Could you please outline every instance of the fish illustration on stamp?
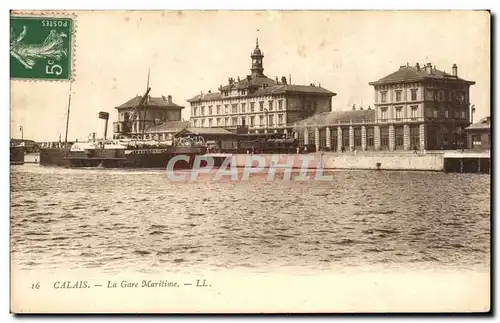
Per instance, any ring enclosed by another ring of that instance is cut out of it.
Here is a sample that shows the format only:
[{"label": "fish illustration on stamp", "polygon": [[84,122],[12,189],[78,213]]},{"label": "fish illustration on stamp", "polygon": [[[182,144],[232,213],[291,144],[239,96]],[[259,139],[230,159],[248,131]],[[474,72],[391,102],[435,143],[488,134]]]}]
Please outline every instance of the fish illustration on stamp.
[{"label": "fish illustration on stamp", "polygon": [[71,80],[72,76],[72,53],[71,48],[72,40],[73,20],[69,18],[35,17],[11,16],[10,23],[10,73],[11,79],[66,80]]}]

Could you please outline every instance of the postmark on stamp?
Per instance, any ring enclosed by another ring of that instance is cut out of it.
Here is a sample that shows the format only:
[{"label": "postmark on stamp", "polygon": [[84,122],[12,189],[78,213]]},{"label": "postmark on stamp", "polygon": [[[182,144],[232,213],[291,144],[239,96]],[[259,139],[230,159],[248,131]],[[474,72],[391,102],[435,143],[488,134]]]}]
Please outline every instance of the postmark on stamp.
[{"label": "postmark on stamp", "polygon": [[73,54],[72,47],[74,22],[71,17],[24,16],[11,15],[10,20],[10,75],[11,79],[54,80],[71,80],[73,76],[72,65]]}]

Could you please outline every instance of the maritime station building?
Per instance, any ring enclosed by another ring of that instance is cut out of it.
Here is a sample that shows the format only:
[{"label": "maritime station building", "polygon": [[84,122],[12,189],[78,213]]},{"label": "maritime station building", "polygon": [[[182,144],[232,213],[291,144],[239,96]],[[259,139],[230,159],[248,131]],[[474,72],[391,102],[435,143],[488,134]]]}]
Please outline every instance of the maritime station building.
[{"label": "maritime station building", "polygon": [[307,85],[297,85],[291,83],[291,78],[282,77],[270,78],[265,75],[263,62],[264,54],[260,48],[257,40],[256,47],[250,55],[251,61],[251,73],[242,78],[229,78],[227,84],[219,87],[217,92],[200,93],[188,100],[191,107],[190,127],[199,128],[223,128],[231,131],[243,133],[279,133],[290,136],[295,122],[305,119],[319,113],[330,112],[332,108],[332,99],[336,94],[318,85],[313,84]]},{"label": "maritime station building", "polygon": [[438,69],[430,63],[400,66],[397,70],[378,80],[368,83],[373,87],[374,99],[373,108],[364,109],[360,107],[345,111],[332,111],[332,99],[337,94],[316,84],[304,85],[292,84],[291,79],[284,77],[272,79],[264,75],[263,54],[257,39],[256,47],[251,53],[251,73],[243,78],[229,78],[227,84],[219,87],[217,92],[200,93],[188,100],[191,111],[190,121],[182,121],[181,112],[184,107],[172,102],[172,97],[148,97],[145,106],[138,115],[133,115],[142,97],[138,96],[117,107],[120,121],[114,123],[114,137],[118,138],[128,132],[130,137],[160,140],[170,139],[174,134],[186,128],[200,134],[218,131],[225,134],[238,133],[278,133],[284,136],[297,138],[302,145],[314,145],[317,150],[338,151],[345,150],[384,150],[388,151],[458,149],[467,146],[467,134],[465,130],[471,123],[469,89],[475,82],[460,78],[456,63],[451,66],[451,74]]},{"label": "maritime station building", "polygon": [[367,150],[425,150],[454,149],[466,146],[465,128],[470,125],[470,112],[469,89],[474,82],[460,78],[456,64],[451,67],[452,75],[438,69],[430,63],[420,66],[417,62],[414,66],[404,65],[392,73],[376,81],[369,83],[374,89],[374,108],[365,109],[361,108],[353,111],[323,112],[298,122],[294,126],[295,136],[304,144],[313,144],[318,149],[324,150],[341,151],[341,149],[362,151]]}]

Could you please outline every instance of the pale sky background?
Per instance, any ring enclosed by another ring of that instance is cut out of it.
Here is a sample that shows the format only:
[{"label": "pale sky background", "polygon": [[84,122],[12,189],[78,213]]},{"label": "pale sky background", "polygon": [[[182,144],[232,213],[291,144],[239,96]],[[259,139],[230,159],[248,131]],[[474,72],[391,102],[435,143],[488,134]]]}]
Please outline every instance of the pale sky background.
[{"label": "pale sky background", "polygon": [[[429,12],[407,11],[290,11],[286,12],[268,11],[255,12],[205,11],[164,12],[160,11],[78,11],[76,38],[76,79],[72,87],[72,99],[68,140],[82,139],[92,132],[103,133],[103,121],[98,119],[98,111],[110,112],[108,133],[112,133],[112,122],[117,119],[115,107],[145,91],[148,69],[151,69],[151,96],[172,95],[175,103],[185,106],[183,118],[189,120],[190,109],[186,100],[201,92],[214,91],[230,77],[244,77],[250,73],[250,52],[254,49],[256,36],[264,53],[264,73],[271,78],[292,75],[292,84],[318,84],[338,94],[333,99],[333,110],[347,110],[354,104],[373,105],[373,88],[368,84],[398,69],[400,65],[430,62],[439,69],[451,73],[451,65],[457,63],[459,77],[477,82],[471,89],[471,103],[476,105],[475,121],[490,114],[490,22],[488,13],[480,11]],[[69,90],[69,83],[11,81],[11,137],[20,138],[19,125],[24,126],[24,138],[38,141],[64,139],[65,124]]]}]

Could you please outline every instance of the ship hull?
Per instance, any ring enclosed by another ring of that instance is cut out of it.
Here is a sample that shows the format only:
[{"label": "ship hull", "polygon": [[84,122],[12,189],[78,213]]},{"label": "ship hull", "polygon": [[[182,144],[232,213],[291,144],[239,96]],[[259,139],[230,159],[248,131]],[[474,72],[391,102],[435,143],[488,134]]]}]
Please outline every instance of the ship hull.
[{"label": "ship hull", "polygon": [[68,148],[43,148],[40,152],[40,165],[45,166],[74,167],[94,167],[117,168],[166,168],[169,163],[175,157],[180,155],[187,156],[180,160],[177,160],[173,166],[175,168],[192,168],[195,156],[206,154],[206,147],[174,147],[166,149],[136,149],[123,151],[123,154],[112,154],[103,150],[96,150],[91,156],[78,152],[73,152]]},{"label": "ship hull", "polygon": [[23,165],[24,163],[25,153],[25,149],[22,147],[11,147],[10,150],[10,165]]},{"label": "ship hull", "polygon": [[[166,168],[171,163],[170,167],[179,168],[192,168],[196,156],[206,154],[206,147],[174,147],[176,148],[162,149],[156,149],[134,150],[127,151],[125,155],[126,159],[116,167],[131,168]],[[183,156],[183,159],[177,158],[174,161],[173,158]]]},{"label": "ship hull", "polygon": [[40,166],[50,166],[69,167],[71,166],[69,160],[66,158],[70,152],[70,148],[40,148]]}]

